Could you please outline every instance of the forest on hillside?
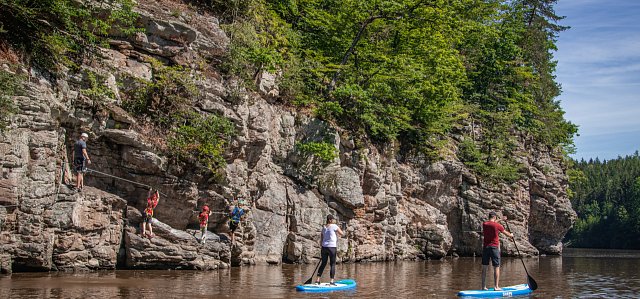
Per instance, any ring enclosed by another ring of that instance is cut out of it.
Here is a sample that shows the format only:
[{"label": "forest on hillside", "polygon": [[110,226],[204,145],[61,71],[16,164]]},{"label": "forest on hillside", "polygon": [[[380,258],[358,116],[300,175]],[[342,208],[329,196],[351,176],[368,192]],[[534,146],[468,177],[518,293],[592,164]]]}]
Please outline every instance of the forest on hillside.
[{"label": "forest on hillside", "polygon": [[[499,181],[513,182],[525,174],[516,160],[517,140],[521,135],[553,148],[570,147],[577,127],[564,119],[564,114],[556,98],[561,91],[554,74],[556,63],[553,58],[558,34],[568,28],[557,24],[563,17],[556,15],[553,7],[557,0],[280,0],[193,0],[184,2],[214,14],[232,41],[225,61],[208,61],[226,75],[243,78],[247,88],[254,89],[257,78],[264,71],[279,74],[280,102],[307,111],[358,136],[360,142],[397,145],[399,156],[419,155],[431,160],[446,157],[452,132],[465,135],[458,139],[457,157],[481,175]],[[61,70],[74,71],[82,60],[91,59],[95,46],[108,46],[109,33],[116,27],[123,35],[135,33],[135,2],[130,0],[93,1],[101,5],[83,6],[72,0],[33,1],[0,0],[0,46],[23,57],[21,62],[49,71],[53,79],[63,76]],[[123,104],[134,114],[144,114],[149,101],[177,101],[191,97],[189,82],[164,82],[173,84],[182,94],[158,94],[152,91],[124,98],[135,102]],[[199,123],[192,117],[175,117],[173,111],[161,125],[174,134],[181,135],[177,128],[187,123]],[[206,164],[215,165],[222,150],[217,148],[204,154],[212,156]],[[0,108],[6,117],[13,110],[9,102],[1,101]],[[113,9],[106,19],[97,19],[96,15],[103,15],[103,2]],[[4,75],[0,87],[15,84]],[[318,144],[310,147],[324,152],[326,146]],[[99,93],[102,89],[93,82],[92,89]],[[163,107],[174,108],[174,103],[161,103]],[[12,94],[0,94],[1,100]],[[189,78],[179,75],[170,78]],[[206,126],[215,130],[220,126]]]},{"label": "forest on hillside", "polygon": [[570,194],[572,205],[578,215],[578,220],[565,239],[571,247],[625,249],[640,249],[640,157],[637,151],[633,155],[602,161],[595,159],[576,161],[569,172],[570,180]]}]

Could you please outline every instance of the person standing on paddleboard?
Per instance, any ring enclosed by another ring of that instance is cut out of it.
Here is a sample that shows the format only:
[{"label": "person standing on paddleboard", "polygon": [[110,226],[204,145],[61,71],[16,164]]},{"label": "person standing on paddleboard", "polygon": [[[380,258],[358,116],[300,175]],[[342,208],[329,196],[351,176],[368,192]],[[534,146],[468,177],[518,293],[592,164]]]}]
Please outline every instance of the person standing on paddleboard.
[{"label": "person standing on paddleboard", "polygon": [[318,270],[316,283],[320,284],[322,274],[329,259],[330,262],[330,284],[335,285],[334,281],[337,249],[337,238],[344,235],[342,229],[336,224],[336,220],[333,215],[329,214],[325,225],[323,226],[321,234],[321,263]]},{"label": "person standing on paddleboard", "polygon": [[[482,267],[482,290],[488,290],[486,286],[486,275],[490,259],[494,268],[494,272],[495,290],[502,290],[499,286],[500,270],[500,257],[501,259],[499,234],[503,233],[513,239],[513,234],[505,230],[503,226],[498,223],[497,215],[493,210],[489,214],[489,220],[482,224],[483,238]],[[507,219],[505,215],[502,220],[506,221]]]}]

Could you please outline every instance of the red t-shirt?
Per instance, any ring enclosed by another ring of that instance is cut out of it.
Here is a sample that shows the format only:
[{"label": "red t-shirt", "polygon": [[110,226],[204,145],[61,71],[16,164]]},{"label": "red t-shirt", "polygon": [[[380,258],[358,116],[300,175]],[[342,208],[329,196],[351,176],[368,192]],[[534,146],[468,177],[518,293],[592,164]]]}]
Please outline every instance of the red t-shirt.
[{"label": "red t-shirt", "polygon": [[198,217],[200,221],[200,226],[204,226],[207,225],[209,216],[209,213],[207,212],[201,212]]},{"label": "red t-shirt", "polygon": [[499,233],[504,231],[504,227],[500,224],[496,222],[491,221],[487,221],[482,224],[483,232],[483,247],[491,246],[498,247],[500,246],[499,237]]},{"label": "red t-shirt", "polygon": [[153,209],[157,206],[158,202],[158,195],[155,193],[154,192],[147,200],[147,207]]}]

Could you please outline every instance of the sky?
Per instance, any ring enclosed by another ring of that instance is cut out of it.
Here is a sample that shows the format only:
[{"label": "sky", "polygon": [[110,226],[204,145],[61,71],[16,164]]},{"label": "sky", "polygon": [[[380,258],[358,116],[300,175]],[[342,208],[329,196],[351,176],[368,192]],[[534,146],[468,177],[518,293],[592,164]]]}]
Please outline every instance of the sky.
[{"label": "sky", "polygon": [[640,0],[558,0],[555,9],[557,15],[567,17],[558,24],[572,27],[560,33],[557,44],[558,50],[554,55],[558,63],[556,72],[557,80],[562,86],[562,94],[558,99],[566,113],[565,118],[579,126],[579,136],[575,137],[577,152],[571,156],[577,159],[599,158],[608,160],[621,156],[630,155],[640,148],[640,22],[635,20],[640,19]]}]

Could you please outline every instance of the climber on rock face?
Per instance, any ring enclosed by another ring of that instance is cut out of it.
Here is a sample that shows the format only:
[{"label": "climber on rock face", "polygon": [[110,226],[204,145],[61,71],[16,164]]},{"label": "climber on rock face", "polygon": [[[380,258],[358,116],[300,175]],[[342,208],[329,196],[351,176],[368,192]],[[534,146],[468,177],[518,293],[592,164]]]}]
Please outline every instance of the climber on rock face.
[{"label": "climber on rock face", "polygon": [[[152,223],[154,211],[155,208],[158,204],[160,197],[159,191],[157,190],[153,193],[153,189],[149,189],[147,200],[147,205],[144,211],[144,219],[142,223],[141,235],[143,236],[148,236],[150,238],[154,237],[152,230]],[[149,234],[147,235],[146,230],[147,225],[148,226]]]},{"label": "climber on rock face", "polygon": [[228,223],[230,231],[230,236],[231,242],[233,245],[235,232],[239,226],[241,221],[246,214],[246,210],[248,209],[244,200],[240,200],[236,197],[234,197],[234,205],[229,207],[230,212],[229,215],[229,221]]},{"label": "climber on rock face", "polygon": [[209,217],[212,213],[207,205],[203,206],[202,211],[198,216],[200,223],[201,239],[201,243],[204,244],[205,242],[207,230],[208,222]]},{"label": "climber on rock face", "polygon": [[74,170],[76,173],[76,183],[75,187],[77,191],[81,191],[84,185],[83,180],[83,175],[87,170],[86,166],[92,163],[90,159],[87,152],[87,146],[86,142],[88,139],[88,133],[82,133],[79,138],[74,145],[72,160],[74,165]]}]

